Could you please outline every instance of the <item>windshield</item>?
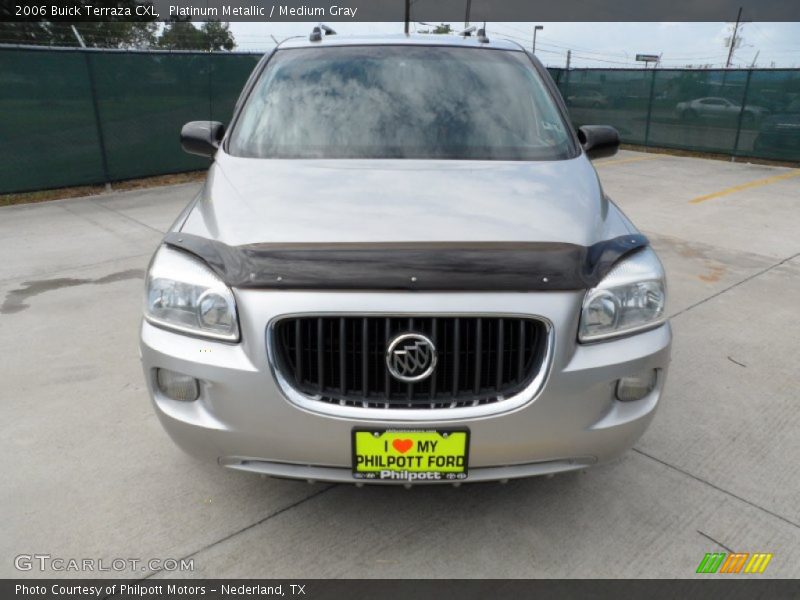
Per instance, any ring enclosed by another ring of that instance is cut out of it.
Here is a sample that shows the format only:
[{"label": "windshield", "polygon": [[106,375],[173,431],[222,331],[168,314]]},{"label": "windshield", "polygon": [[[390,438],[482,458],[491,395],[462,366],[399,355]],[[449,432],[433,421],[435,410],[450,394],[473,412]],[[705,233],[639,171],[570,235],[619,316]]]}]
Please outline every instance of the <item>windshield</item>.
[{"label": "windshield", "polygon": [[573,141],[548,91],[527,56],[523,52],[462,48],[411,46],[356,46],[280,50],[273,56],[250,95],[229,138],[228,152],[235,156],[261,158],[400,158],[507,160],[554,160],[574,156]]}]

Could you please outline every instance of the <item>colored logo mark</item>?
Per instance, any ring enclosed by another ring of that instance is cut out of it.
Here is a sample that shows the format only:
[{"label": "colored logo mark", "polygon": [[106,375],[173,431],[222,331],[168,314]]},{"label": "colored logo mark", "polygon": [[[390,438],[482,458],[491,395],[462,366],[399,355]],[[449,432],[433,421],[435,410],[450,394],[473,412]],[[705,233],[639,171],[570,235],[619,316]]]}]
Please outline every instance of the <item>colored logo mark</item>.
[{"label": "colored logo mark", "polygon": [[712,574],[716,573],[725,574],[737,574],[741,573],[754,574],[760,574],[764,572],[767,566],[773,557],[773,553],[706,553],[704,557],[697,568],[696,573],[707,574]]}]

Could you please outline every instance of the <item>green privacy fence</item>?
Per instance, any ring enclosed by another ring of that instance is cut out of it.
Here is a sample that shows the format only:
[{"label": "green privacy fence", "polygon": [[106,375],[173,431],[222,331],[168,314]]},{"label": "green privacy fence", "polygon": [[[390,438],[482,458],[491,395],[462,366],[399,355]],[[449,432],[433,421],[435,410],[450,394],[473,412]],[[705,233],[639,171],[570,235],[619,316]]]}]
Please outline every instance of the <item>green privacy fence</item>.
[{"label": "green privacy fence", "polygon": [[[15,47],[0,47],[0,193],[5,193],[108,182],[205,168],[209,161],[182,153],[177,133],[186,121],[206,119],[228,122],[239,91],[260,57],[256,54],[185,52],[146,52]],[[737,70],[551,69],[576,125],[609,124],[617,127],[624,142],[646,146],[667,147],[800,162],[800,70]]]},{"label": "green privacy fence", "polygon": [[206,119],[228,121],[243,84],[261,56],[254,54],[167,52],[132,52],[1,48],[0,56],[0,193],[23,191],[108,182],[206,168],[209,161],[183,153],[177,135],[186,121]]},{"label": "green privacy fence", "polygon": [[800,69],[713,70],[643,69],[550,69],[567,103],[574,125],[609,124],[618,128],[623,142],[638,145],[671,148],[786,161],[800,161]]}]

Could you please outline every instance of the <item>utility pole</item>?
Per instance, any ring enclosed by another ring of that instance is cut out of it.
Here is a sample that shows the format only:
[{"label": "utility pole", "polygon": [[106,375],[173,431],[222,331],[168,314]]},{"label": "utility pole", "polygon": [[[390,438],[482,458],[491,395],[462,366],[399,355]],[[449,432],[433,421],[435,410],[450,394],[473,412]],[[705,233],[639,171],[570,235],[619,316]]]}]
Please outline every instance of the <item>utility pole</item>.
[{"label": "utility pole", "polygon": [[542,30],[543,30],[543,26],[539,25],[534,26],[533,36],[532,53],[535,54],[536,41],[536,37],[537,31]]},{"label": "utility pole", "polygon": [[567,50],[566,61],[566,70],[568,70],[570,69],[571,57],[571,50]]},{"label": "utility pole", "polygon": [[467,29],[469,26],[470,18],[471,4],[471,0],[466,0],[466,9],[465,18],[464,29]]},{"label": "utility pole", "polygon": [[86,45],[82,37],[77,30],[75,26],[76,25],[71,25],[71,29],[79,44],[81,48],[86,48]]},{"label": "utility pole", "polygon": [[730,68],[733,54],[736,46],[738,29],[740,24],[742,12],[742,7],[740,7],[738,11],[737,18],[732,36],[731,37],[729,51],[726,63],[726,69]]},{"label": "utility pole", "polygon": [[407,36],[409,34],[410,14],[410,0],[405,0],[405,22],[404,31]]},{"label": "utility pole", "polygon": [[755,66],[760,53],[760,49],[756,54],[750,66],[750,69],[753,69]]}]

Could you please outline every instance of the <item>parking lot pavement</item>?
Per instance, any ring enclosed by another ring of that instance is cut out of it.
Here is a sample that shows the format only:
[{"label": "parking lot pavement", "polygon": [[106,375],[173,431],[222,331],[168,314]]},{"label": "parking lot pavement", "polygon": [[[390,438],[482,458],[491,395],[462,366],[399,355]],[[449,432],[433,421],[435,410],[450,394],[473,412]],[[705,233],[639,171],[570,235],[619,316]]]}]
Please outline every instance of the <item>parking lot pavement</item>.
[{"label": "parking lot pavement", "polygon": [[[670,377],[659,414],[636,448],[613,464],[553,478],[451,487],[363,488],[267,479],[228,471],[190,459],[171,444],[151,409],[139,366],[137,344],[143,272],[161,234],[200,186],[193,184],[0,209],[0,338],[4,350],[0,368],[4,417],[0,426],[1,501],[5,523],[0,541],[0,576],[58,576],[64,573],[15,571],[14,556],[35,553],[65,558],[191,558],[197,577],[691,577],[706,551],[773,552],[765,577],[800,577],[800,432],[797,300],[800,296],[800,179],[788,169],[624,151],[596,164],[605,190],[652,240],[667,268],[675,339]],[[132,573],[66,573],[71,576],[165,576],[188,575],[146,569]]]}]

